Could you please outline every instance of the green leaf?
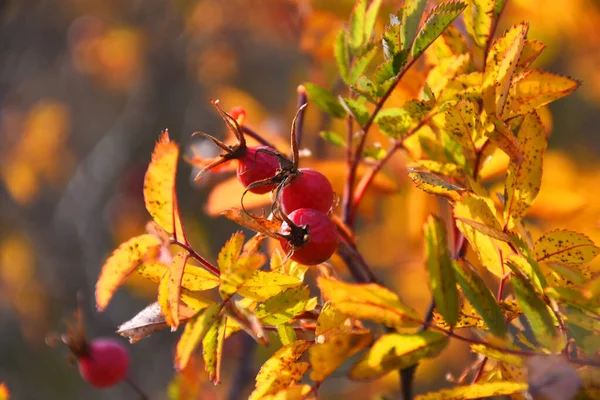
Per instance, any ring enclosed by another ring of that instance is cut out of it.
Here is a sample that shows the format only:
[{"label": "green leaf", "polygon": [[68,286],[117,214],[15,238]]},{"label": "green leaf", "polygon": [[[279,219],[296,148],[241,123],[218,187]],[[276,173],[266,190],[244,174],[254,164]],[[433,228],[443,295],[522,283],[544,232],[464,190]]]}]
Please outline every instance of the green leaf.
[{"label": "green leaf", "polygon": [[284,324],[277,325],[277,329],[278,335],[281,341],[282,345],[287,345],[295,341],[296,339],[296,334],[294,328],[288,323],[282,323]]},{"label": "green leaf", "polygon": [[[539,296],[532,284],[517,270],[513,269],[515,272],[511,277],[511,282],[515,292],[517,299],[530,323],[532,330],[538,342],[547,348],[551,348],[556,334],[554,326],[554,319],[547,305]],[[507,264],[512,267],[511,264]]]},{"label": "green leaf", "polygon": [[414,99],[408,101],[404,103],[403,108],[405,110],[409,113],[413,121],[419,121],[426,117],[433,108],[435,104],[430,101],[418,100]]},{"label": "green leaf", "polygon": [[221,304],[213,304],[201,312],[186,324],[185,329],[177,345],[175,359],[175,366],[179,371],[185,368],[193,352],[206,335],[211,327],[215,322],[221,308]]},{"label": "green leaf", "polygon": [[343,118],[347,115],[343,107],[331,93],[325,89],[315,84],[311,83],[307,83],[303,86],[305,86],[309,99],[315,104],[322,110],[327,113],[336,118]]},{"label": "green leaf", "polygon": [[343,81],[348,85],[352,83],[349,78],[350,74],[350,58],[348,41],[347,36],[347,31],[343,28],[339,31],[334,44],[334,54],[337,64],[339,73]]},{"label": "green leaf", "polygon": [[376,104],[378,99],[381,95],[381,90],[370,80],[364,75],[361,75],[357,80],[355,85],[350,87],[352,90],[359,94],[363,96],[369,101],[374,104]]},{"label": "green leaf", "polygon": [[572,231],[562,230],[556,230],[548,233],[539,238],[535,245],[535,257],[538,262],[557,262],[569,265],[577,265],[588,262],[595,258],[600,252],[600,248],[595,245],[593,241],[583,234]]},{"label": "green leaf", "polygon": [[267,300],[262,304],[258,306],[255,312],[256,317],[264,324],[276,326],[287,322],[300,313],[304,311],[310,295],[308,287],[304,285],[294,289],[289,289]]},{"label": "green leaf", "polygon": [[448,338],[441,333],[427,330],[414,334],[401,334],[395,333],[387,334],[378,339],[362,358],[353,367],[350,372],[350,378],[357,380],[369,380],[378,378],[393,370],[406,368],[415,364],[425,357],[431,357],[436,355],[448,344]]},{"label": "green leaf", "polygon": [[408,49],[413,46],[413,42],[417,33],[417,30],[428,0],[408,0],[404,2],[401,30],[401,41],[403,49]]},{"label": "green leaf", "polygon": [[440,5],[432,10],[417,35],[411,50],[413,58],[417,57],[432,43],[440,36],[443,32],[461,13],[465,9],[466,5],[463,3],[455,1],[451,1]]},{"label": "green leaf", "polygon": [[221,319],[216,321],[210,328],[203,340],[203,356],[205,364],[205,370],[209,373],[209,378],[215,385],[220,383],[220,367],[221,363],[223,346],[227,321],[227,316]]},{"label": "green leaf", "polygon": [[370,320],[394,328],[398,327],[415,326],[422,319],[418,313],[403,302],[399,298],[395,293],[377,284],[352,284],[328,279],[320,276],[317,281],[322,293],[323,297],[331,301],[336,309],[350,317],[361,319]]},{"label": "green leaf", "polygon": [[372,44],[364,46],[366,49],[358,54],[355,58],[350,72],[347,84],[354,84],[360,75],[362,75],[378,51],[378,49],[372,42]]},{"label": "green leaf", "polygon": [[407,132],[412,123],[412,119],[409,113],[403,109],[399,108],[388,108],[380,111],[375,119],[375,122],[383,133],[390,137],[397,139]]},{"label": "green leaf", "polygon": [[375,83],[381,85],[387,82],[392,82],[400,72],[405,64],[407,59],[408,54],[406,50],[402,50],[402,51],[396,54],[392,57],[381,64],[376,68],[374,75]]},{"label": "green leaf", "polygon": [[547,139],[545,129],[537,113],[534,112],[526,115],[517,134],[517,139],[520,144],[523,155],[523,161],[518,164],[511,160],[508,167],[504,196],[506,200],[504,206],[504,218],[509,229],[513,229],[516,222],[520,221],[527,213],[540,190],[542,179],[543,156],[547,146]]},{"label": "green leaf", "polygon": [[465,191],[465,189],[452,184],[448,183],[434,174],[427,172],[412,170],[408,169],[408,175],[418,188],[428,193],[448,198],[455,201],[460,199],[460,192]]},{"label": "green leaf", "polygon": [[352,115],[361,126],[364,126],[367,122],[370,116],[369,112],[365,104],[365,100],[364,96],[359,98],[341,98],[340,100],[341,104],[345,107],[347,112]]},{"label": "green leaf", "polygon": [[344,138],[336,132],[330,131],[324,131],[320,132],[319,136],[328,143],[338,147],[346,147],[346,142]]},{"label": "green leaf", "polygon": [[350,17],[349,42],[350,48],[355,52],[360,48],[365,41],[365,28],[366,6],[367,0],[357,0],[354,7]]},{"label": "green leaf", "polygon": [[426,265],[429,276],[430,285],[437,309],[448,323],[452,326],[456,325],[459,310],[458,295],[454,270],[452,266],[452,261],[448,249],[448,240],[445,226],[443,220],[435,216],[430,216],[425,225],[425,251]]},{"label": "green leaf", "polygon": [[366,12],[364,28],[365,42],[367,42],[370,40],[374,30],[377,17],[382,1],[383,0],[373,0],[369,6]]},{"label": "green leaf", "polygon": [[467,263],[467,262],[463,261],[458,263],[453,263],[457,279],[465,295],[469,301],[478,312],[492,333],[497,336],[502,337],[505,335],[507,328],[504,315],[501,310],[496,300],[479,274]]},{"label": "green leaf", "polygon": [[[400,25],[387,25],[382,35],[382,44],[384,55],[385,60],[388,61],[394,58],[401,51],[400,36]],[[405,51],[405,54],[408,54],[408,51]]]},{"label": "green leaf", "polygon": [[363,157],[366,158],[372,159],[376,161],[382,160],[387,155],[387,151],[379,145],[375,145],[371,146],[368,146],[364,149],[363,153]]},{"label": "green leaf", "polygon": [[417,396],[414,400],[472,400],[491,397],[502,396],[506,396],[516,394],[525,393],[528,388],[528,384],[524,383],[508,381],[477,383],[465,386],[459,386],[452,388]]},{"label": "green leaf", "polygon": [[464,20],[466,28],[478,47],[485,48],[492,25],[492,20],[496,4],[495,0],[465,0],[468,5],[464,12]]}]

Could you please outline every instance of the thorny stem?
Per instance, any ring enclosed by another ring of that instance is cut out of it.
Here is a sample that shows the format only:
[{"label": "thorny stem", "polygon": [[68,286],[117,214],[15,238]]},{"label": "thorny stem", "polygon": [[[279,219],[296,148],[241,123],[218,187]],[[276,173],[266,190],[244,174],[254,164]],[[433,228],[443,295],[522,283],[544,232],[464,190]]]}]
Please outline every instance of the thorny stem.
[{"label": "thorny stem", "polygon": [[149,400],[149,396],[130,378],[128,377],[124,379],[125,383],[130,386],[130,388],[136,392],[140,397],[141,400]]},{"label": "thorny stem", "polygon": [[207,270],[216,276],[220,276],[220,270],[205,259],[196,252],[191,246],[181,242],[176,239],[172,238],[171,237],[170,244],[176,245],[182,248],[188,252],[190,256],[196,260]]},{"label": "thorny stem", "polygon": [[[352,202],[351,195],[352,195],[358,166],[361,160],[368,133],[375,119],[394,90],[410,67],[414,64],[417,58],[412,58],[407,63],[400,73],[396,77],[391,85],[378,102],[375,107],[369,118],[361,130],[362,132],[359,143],[356,147],[346,182],[346,186],[349,186],[349,190],[347,190],[343,193],[349,193],[348,197],[343,199],[343,204],[347,204]],[[351,212],[345,215],[344,221],[348,226],[352,228],[354,224],[354,212]]]}]

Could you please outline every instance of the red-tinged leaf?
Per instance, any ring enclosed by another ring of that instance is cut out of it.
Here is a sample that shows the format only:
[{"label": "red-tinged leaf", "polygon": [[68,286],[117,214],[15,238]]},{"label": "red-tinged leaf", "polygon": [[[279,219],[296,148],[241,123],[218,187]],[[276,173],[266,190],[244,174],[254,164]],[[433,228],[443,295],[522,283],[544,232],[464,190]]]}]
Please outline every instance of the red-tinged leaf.
[{"label": "red-tinged leaf", "polygon": [[580,86],[580,82],[568,77],[541,70],[528,70],[521,73],[513,79],[503,114],[503,118],[508,118],[528,113],[565,96],[571,93]]},{"label": "red-tinged leaf", "polygon": [[456,220],[461,222],[482,233],[492,238],[500,240],[504,242],[509,243],[511,239],[506,233],[499,229],[476,221],[460,217],[456,217]]},{"label": "red-tinged leaf", "polygon": [[544,235],[535,243],[535,257],[538,262],[557,262],[569,265],[577,265],[588,262],[595,258],[600,252],[600,248],[595,245],[593,241],[586,236],[576,232],[564,230],[557,230]]},{"label": "red-tinged leaf", "polygon": [[369,320],[395,328],[416,325],[422,319],[418,313],[401,301],[395,293],[377,284],[351,284],[319,277],[317,282],[322,292],[323,297],[332,301],[333,305],[343,313],[353,318]]},{"label": "red-tinged leaf", "polygon": [[253,231],[262,233],[272,238],[279,239],[277,235],[281,227],[281,223],[277,221],[273,221],[265,218],[252,215],[249,214],[240,209],[232,208],[222,212],[221,215]]},{"label": "red-tinged leaf", "polygon": [[175,357],[175,365],[176,369],[181,370],[185,368],[193,352],[207,334],[209,329],[215,322],[221,309],[220,304],[213,304],[201,312],[187,323],[184,331],[177,345]]},{"label": "red-tinged leaf", "polygon": [[114,293],[117,289],[124,281],[140,264],[146,260],[151,260],[158,255],[158,250],[161,244],[160,239],[150,234],[146,234],[132,238],[120,245],[112,254],[104,264],[96,285],[96,301],[98,310],[103,311],[110,301]]},{"label": "red-tinged leaf", "polygon": [[520,221],[527,213],[540,190],[542,179],[543,157],[547,144],[546,132],[537,113],[533,112],[525,116],[517,135],[519,146],[523,154],[523,161],[517,164],[512,159],[509,164],[505,189],[504,218],[509,229],[514,228],[516,222]]},{"label": "red-tinged leaf", "polygon": [[205,364],[205,369],[209,375],[209,379],[216,385],[220,383],[220,377],[222,354],[226,328],[228,317],[223,317],[215,322],[208,331],[203,341],[203,356]]},{"label": "red-tinged leaf", "polygon": [[[130,343],[134,343],[142,339],[159,330],[165,329],[168,325],[159,305],[156,301],[145,308],[130,320],[122,324],[118,328],[117,333],[129,339]],[[184,321],[189,319],[195,315],[197,311],[183,306],[180,311],[180,320]]]},{"label": "red-tinged leaf", "polygon": [[227,326],[226,333],[226,338],[232,334],[242,329],[250,335],[256,342],[266,346],[269,342],[269,338],[265,333],[261,322],[251,310],[246,308],[249,302],[245,299],[237,302],[229,302],[227,306],[231,319]]},{"label": "red-tinged leaf", "polygon": [[523,158],[523,153],[514,135],[506,123],[492,115],[490,115],[490,124],[486,125],[485,134],[491,142],[497,146],[508,155],[515,164],[522,162]]},{"label": "red-tinged leaf", "polygon": [[466,189],[449,183],[432,173],[414,170],[409,170],[408,175],[418,188],[427,193],[445,197],[456,202],[460,199],[461,195],[460,193],[466,190]]},{"label": "red-tinged leaf", "polygon": [[170,267],[168,290],[168,300],[173,323],[173,328],[177,329],[180,321],[179,316],[181,285],[187,260],[190,255],[186,252],[179,252],[174,257]]},{"label": "red-tinged leaf", "polygon": [[167,232],[174,235],[179,240],[183,242],[187,242],[184,235],[180,218],[175,191],[175,185],[177,165],[179,154],[179,146],[169,138],[168,131],[164,131],[160,136],[152,155],[152,160],[148,167],[144,181],[144,196],[146,208],[155,221]]},{"label": "red-tinged leaf", "polygon": [[328,377],[341,365],[348,359],[369,345],[372,339],[370,333],[354,333],[340,332],[329,336],[324,342],[312,345],[309,350],[310,360],[312,371],[310,375],[311,380],[318,382],[322,382]]},{"label": "red-tinged leaf", "polygon": [[522,50],[522,52],[518,62],[517,67],[522,69],[530,67],[532,63],[533,63],[546,47],[544,43],[534,40],[526,40]]},{"label": "red-tinged leaf", "polygon": [[437,355],[448,344],[448,338],[441,333],[429,330],[427,330],[413,334],[403,334],[395,333],[387,334],[378,339],[373,345],[355,365],[350,372],[350,378],[357,380],[369,380],[376,379],[395,369],[401,369],[414,365],[423,358]]},{"label": "red-tinged leaf", "polygon": [[430,287],[435,301],[436,307],[445,320],[452,326],[456,324],[458,317],[459,303],[454,270],[452,266],[452,260],[448,248],[448,241],[444,221],[438,217],[430,216],[427,221],[424,228],[425,238],[425,253],[426,267],[429,277]]},{"label": "red-tinged leaf", "polygon": [[262,366],[256,377],[256,387],[257,387],[266,382],[271,378],[278,375],[296,362],[308,348],[311,343],[305,340],[298,340],[283,347],[275,352]]},{"label": "red-tinged leaf", "polygon": [[510,381],[500,381],[496,382],[477,383],[465,386],[459,386],[449,389],[444,389],[439,391],[417,396],[414,400],[474,400],[483,398],[521,394],[525,393],[528,388],[527,383],[514,382]]}]

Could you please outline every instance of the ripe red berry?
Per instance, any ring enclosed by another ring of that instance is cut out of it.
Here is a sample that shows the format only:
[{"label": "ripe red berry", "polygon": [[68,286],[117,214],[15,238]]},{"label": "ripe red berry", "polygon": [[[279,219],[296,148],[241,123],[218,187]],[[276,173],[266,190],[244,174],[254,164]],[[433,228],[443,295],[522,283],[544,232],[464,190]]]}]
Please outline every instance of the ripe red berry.
[{"label": "ripe red berry", "polygon": [[93,386],[99,388],[105,388],[115,385],[126,377],[128,370],[130,361],[128,352],[122,344],[115,340],[107,338],[99,338],[91,341],[87,354],[80,356],[78,360],[79,364],[79,370],[84,379]]},{"label": "ripe red berry", "polygon": [[[259,146],[255,147],[248,147],[246,153],[243,157],[238,159],[237,177],[245,188],[256,182],[268,179],[274,177],[280,165],[277,157],[269,153],[256,150],[263,149],[269,151],[274,151],[266,146]],[[275,183],[256,186],[249,189],[252,193],[263,194],[273,190]]]},{"label": "ripe red berry", "polygon": [[302,208],[292,212],[288,217],[297,227],[303,228],[307,234],[307,238],[301,237],[294,237],[294,229],[287,222],[283,222],[281,228],[281,233],[285,235],[292,235],[287,239],[281,237],[280,241],[282,248],[286,253],[293,251],[291,259],[305,265],[315,265],[327,261],[335,251],[338,243],[338,239],[336,227],[330,218],[322,212],[311,209]]},{"label": "ripe red berry", "polygon": [[299,175],[293,178],[290,183],[283,187],[279,195],[280,206],[283,212],[288,214],[301,208],[307,208],[316,210],[324,213],[328,213],[333,204],[334,194],[332,186],[328,179],[322,173],[310,168],[302,168],[298,170]]}]

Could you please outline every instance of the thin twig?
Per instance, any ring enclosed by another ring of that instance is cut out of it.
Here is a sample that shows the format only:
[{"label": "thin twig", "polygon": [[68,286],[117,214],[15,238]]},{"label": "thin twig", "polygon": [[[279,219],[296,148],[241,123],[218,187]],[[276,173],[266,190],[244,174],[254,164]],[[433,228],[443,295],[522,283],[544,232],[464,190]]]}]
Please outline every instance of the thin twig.
[{"label": "thin twig", "polygon": [[139,395],[141,400],[149,400],[149,396],[130,378],[128,377],[124,379],[124,382],[128,385]]},{"label": "thin twig", "polygon": [[196,252],[192,247],[175,239],[171,239],[170,243],[178,246],[182,248],[188,252],[192,258],[196,259],[205,269],[212,273],[216,276],[220,276],[220,270],[205,259]]},{"label": "thin twig", "polygon": [[353,122],[353,118],[350,114],[346,119],[347,140],[346,147],[346,169],[347,173],[346,178],[346,182],[344,186],[344,191],[342,199],[342,221],[347,221],[352,219],[351,216],[353,204],[352,203],[352,195],[354,188],[354,182],[351,174],[353,163],[352,143],[354,126]]}]

